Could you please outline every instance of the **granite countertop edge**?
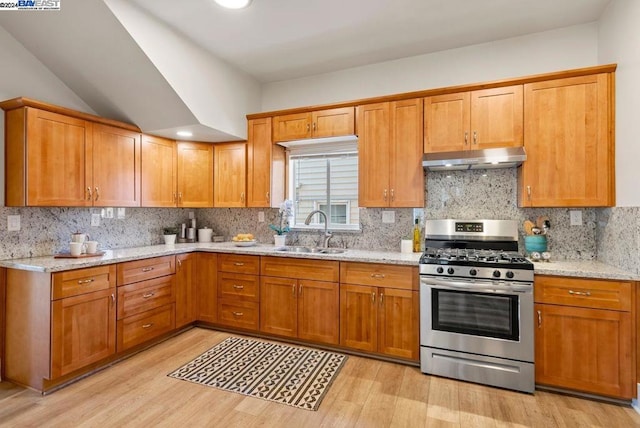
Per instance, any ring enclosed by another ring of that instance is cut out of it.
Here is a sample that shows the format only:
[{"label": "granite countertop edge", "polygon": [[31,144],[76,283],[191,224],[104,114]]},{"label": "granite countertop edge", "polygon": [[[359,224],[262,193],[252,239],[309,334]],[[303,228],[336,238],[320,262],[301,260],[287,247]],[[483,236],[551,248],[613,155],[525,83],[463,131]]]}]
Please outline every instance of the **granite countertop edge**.
[{"label": "granite countertop edge", "polygon": [[[297,258],[308,259],[365,262],[417,266],[421,253],[404,253],[389,251],[372,251],[356,249],[348,249],[342,254],[295,253],[281,252],[272,244],[259,244],[249,247],[238,247],[228,241],[224,243],[193,243],[169,245],[160,244],[140,247],[106,250],[103,256],[68,259],[50,256],[16,259],[0,260],[0,267],[38,272],[56,272],[110,264],[161,256],[183,254],[197,251]],[[551,275],[603,279],[640,281],[640,274],[626,271],[605,263],[593,260],[563,260],[548,262],[534,262],[534,273],[540,275]]]}]

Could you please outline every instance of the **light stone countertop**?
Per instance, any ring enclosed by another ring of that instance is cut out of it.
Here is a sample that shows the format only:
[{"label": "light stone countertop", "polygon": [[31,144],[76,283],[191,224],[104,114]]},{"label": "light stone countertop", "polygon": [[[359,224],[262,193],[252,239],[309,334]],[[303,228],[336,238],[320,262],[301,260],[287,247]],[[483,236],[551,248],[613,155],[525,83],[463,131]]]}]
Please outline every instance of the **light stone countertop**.
[{"label": "light stone countertop", "polygon": [[[251,247],[238,247],[229,241],[224,243],[194,243],[169,245],[158,245],[121,249],[107,250],[103,256],[72,259],[58,258],[51,256],[4,260],[0,261],[0,267],[40,272],[55,272],[109,264],[154,257],[187,253],[197,251],[257,255],[263,256],[267,255],[283,257],[394,264],[399,265],[417,266],[421,253],[406,254],[398,252],[360,250],[361,249],[347,249],[345,253],[337,254],[301,253],[275,251],[277,247],[271,244],[257,244]],[[533,264],[535,274],[607,279],[640,281],[640,275],[625,271],[597,261],[583,261],[569,260],[567,261],[537,262]]]}]

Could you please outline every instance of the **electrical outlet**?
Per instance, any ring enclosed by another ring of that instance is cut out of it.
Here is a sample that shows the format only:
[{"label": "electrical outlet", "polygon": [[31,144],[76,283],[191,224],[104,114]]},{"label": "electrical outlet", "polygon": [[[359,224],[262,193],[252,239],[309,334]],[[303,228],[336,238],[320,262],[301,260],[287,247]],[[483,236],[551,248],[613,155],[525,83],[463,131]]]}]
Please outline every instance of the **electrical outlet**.
[{"label": "electrical outlet", "polygon": [[109,208],[103,208],[101,212],[101,217],[104,218],[113,218],[114,214],[113,213],[113,208]]},{"label": "electrical outlet", "polygon": [[8,215],[7,218],[7,227],[8,231],[20,231],[21,229],[21,216],[19,215]]},{"label": "electrical outlet", "polygon": [[91,214],[91,226],[94,227],[100,226],[100,224],[101,214],[96,213],[92,213],[94,214]]},{"label": "electrical outlet", "polygon": [[583,226],[582,211],[578,210],[571,210],[569,211],[570,217],[570,225],[573,226]]},{"label": "electrical outlet", "polygon": [[189,212],[188,214],[188,218],[190,219],[194,219],[195,217],[194,212]]},{"label": "electrical outlet", "polygon": [[395,223],[395,211],[382,211],[382,223]]},{"label": "electrical outlet", "polygon": [[125,217],[125,213],[126,209],[124,208],[117,208],[117,214],[116,212],[117,219],[124,219]]},{"label": "electrical outlet", "polygon": [[261,211],[259,212],[258,213],[258,222],[265,222],[265,213]]}]

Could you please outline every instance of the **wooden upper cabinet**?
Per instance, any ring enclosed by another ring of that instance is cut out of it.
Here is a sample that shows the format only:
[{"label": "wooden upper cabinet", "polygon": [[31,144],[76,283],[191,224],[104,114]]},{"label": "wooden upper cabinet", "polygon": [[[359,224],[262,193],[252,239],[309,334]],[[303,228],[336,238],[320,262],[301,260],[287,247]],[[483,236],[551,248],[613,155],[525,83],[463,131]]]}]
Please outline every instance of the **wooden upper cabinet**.
[{"label": "wooden upper cabinet", "polygon": [[95,124],[93,128],[93,160],[92,164],[93,170],[93,194],[94,206],[100,206],[133,207],[140,206],[140,166],[141,138],[140,133],[105,125]]},{"label": "wooden upper cabinet", "polygon": [[272,143],[272,119],[268,118],[248,120],[247,165],[247,207],[278,207],[285,197],[285,155],[284,148]]},{"label": "wooden upper cabinet", "polygon": [[484,149],[490,148],[523,146],[523,85],[515,85],[467,92],[455,93],[429,97],[425,98],[425,117],[424,152],[437,152]]},{"label": "wooden upper cabinet", "polygon": [[141,147],[141,205],[144,207],[175,207],[177,204],[177,159],[176,142],[168,139],[147,135],[143,135]]},{"label": "wooden upper cabinet", "polygon": [[357,115],[359,146],[359,207],[422,207],[424,203],[424,174],[422,164],[422,126],[423,118],[422,99],[407,100],[359,106],[357,108]]},{"label": "wooden upper cabinet", "polygon": [[214,207],[246,207],[246,173],[247,169],[246,160],[246,142],[240,142],[236,143],[222,143],[214,145]]},{"label": "wooden upper cabinet", "polygon": [[615,178],[613,138],[613,78],[608,72],[591,75],[526,84],[524,89],[525,107],[525,144],[527,159],[520,170],[519,184],[520,188],[520,206],[529,207],[594,207],[615,205]]},{"label": "wooden upper cabinet", "polygon": [[178,207],[191,207],[196,208],[203,207],[208,208],[213,207],[213,145],[204,143],[178,142],[177,146],[178,151],[177,154],[178,164],[177,173]]},{"label": "wooden upper cabinet", "polygon": [[354,107],[345,107],[302,113],[298,113],[273,117],[273,141],[277,142],[311,138],[330,137],[348,135],[353,135],[355,131],[355,118]]}]

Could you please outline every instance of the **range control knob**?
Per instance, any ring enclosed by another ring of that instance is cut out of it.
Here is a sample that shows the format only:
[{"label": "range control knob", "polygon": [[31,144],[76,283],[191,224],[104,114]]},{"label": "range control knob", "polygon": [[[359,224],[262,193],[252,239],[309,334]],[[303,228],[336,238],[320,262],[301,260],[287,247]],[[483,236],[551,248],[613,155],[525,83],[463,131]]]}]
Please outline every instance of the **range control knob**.
[{"label": "range control knob", "polygon": [[475,269],[470,269],[469,274],[472,276],[476,276],[477,274],[477,270]]},{"label": "range control knob", "polygon": [[511,271],[507,271],[506,273],[506,277],[510,279],[514,278],[514,273]]},{"label": "range control knob", "polygon": [[450,267],[451,268],[448,268],[447,272],[449,273],[447,274],[452,274],[454,273],[454,269]]},{"label": "range control knob", "polygon": [[436,271],[440,274],[443,273],[444,270],[443,267],[437,267]]},{"label": "range control knob", "polygon": [[501,276],[501,272],[499,270],[495,270],[492,275],[494,276],[492,277],[499,278]]}]

